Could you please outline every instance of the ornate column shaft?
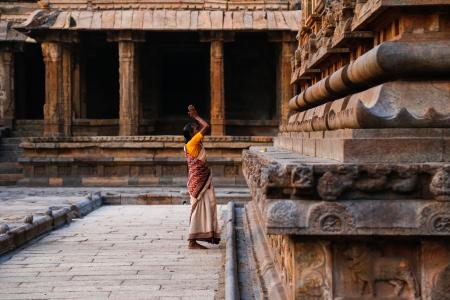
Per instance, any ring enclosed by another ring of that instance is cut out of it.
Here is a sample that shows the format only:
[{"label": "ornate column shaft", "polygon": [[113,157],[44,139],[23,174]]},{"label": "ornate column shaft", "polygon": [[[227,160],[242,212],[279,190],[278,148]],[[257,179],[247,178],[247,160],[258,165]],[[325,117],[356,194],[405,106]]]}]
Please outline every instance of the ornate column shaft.
[{"label": "ornate column shaft", "polygon": [[118,41],[119,51],[119,71],[120,93],[119,124],[119,135],[123,136],[138,135],[139,121],[139,73],[137,61],[137,54],[136,56],[137,48],[136,43],[132,41]]},{"label": "ornate column shaft", "polygon": [[70,47],[64,45],[58,42],[42,42],[42,49],[45,65],[45,94],[44,117],[44,136],[71,136],[72,114],[72,57]]},{"label": "ornate column shaft", "polygon": [[211,98],[211,135],[225,135],[225,115],[224,82],[224,72],[223,49],[223,39],[212,39],[210,46],[210,76]]},{"label": "ornate column shaft", "polygon": [[279,78],[280,82],[280,97],[279,118],[280,122],[278,123],[282,126],[287,124],[289,111],[289,100],[293,97],[294,93],[294,89],[291,85],[291,60],[293,55],[295,51],[295,45],[292,41],[288,40],[284,40],[281,42],[280,61],[279,59],[280,64],[279,69],[280,74]]},{"label": "ornate column shaft", "polygon": [[82,110],[83,112],[82,105],[82,92],[81,88],[82,84],[81,61],[81,47],[73,47],[72,71],[72,104],[73,114],[74,118],[83,118]]},{"label": "ornate column shaft", "polygon": [[15,112],[14,89],[14,53],[9,50],[3,50],[0,53],[0,124],[7,127],[11,128],[13,124],[14,116]]}]

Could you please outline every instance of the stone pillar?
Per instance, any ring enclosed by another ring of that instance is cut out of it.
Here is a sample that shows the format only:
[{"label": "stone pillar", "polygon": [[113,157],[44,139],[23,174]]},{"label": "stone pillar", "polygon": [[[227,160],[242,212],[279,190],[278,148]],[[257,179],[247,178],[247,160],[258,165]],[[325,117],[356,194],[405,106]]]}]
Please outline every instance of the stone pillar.
[{"label": "stone pillar", "polygon": [[223,49],[223,39],[212,39],[210,46],[210,78],[211,100],[211,135],[225,135],[225,115],[224,82],[224,72]]},{"label": "stone pillar", "polygon": [[11,128],[13,124],[14,116],[15,112],[14,89],[14,53],[9,50],[2,50],[0,53],[0,125]]},{"label": "stone pillar", "polygon": [[44,117],[44,136],[71,136],[72,114],[72,57],[70,47],[59,42],[42,42],[42,49],[45,65],[45,94]]},{"label": "stone pillar", "polygon": [[119,53],[119,70],[120,92],[119,124],[119,135],[123,136],[136,135],[138,134],[139,124],[139,73],[137,59],[137,44],[132,41],[118,41]]},{"label": "stone pillar", "polygon": [[280,82],[279,86],[280,90],[279,123],[281,126],[286,125],[288,120],[289,108],[288,103],[290,99],[294,96],[294,88],[291,84],[291,60],[294,54],[295,50],[295,45],[292,41],[283,39],[281,43],[280,57],[279,62],[279,78]]},{"label": "stone pillar", "polygon": [[73,117],[79,119],[77,118],[82,118],[82,107],[81,96],[82,92],[81,81],[82,83],[81,76],[81,47],[73,47],[72,71],[72,101]]}]

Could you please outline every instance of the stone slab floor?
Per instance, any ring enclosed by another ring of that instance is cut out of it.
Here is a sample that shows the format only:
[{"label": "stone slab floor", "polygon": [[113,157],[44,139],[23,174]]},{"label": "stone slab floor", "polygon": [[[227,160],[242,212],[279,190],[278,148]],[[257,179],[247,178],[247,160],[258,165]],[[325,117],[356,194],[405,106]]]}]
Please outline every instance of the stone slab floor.
[{"label": "stone slab floor", "polygon": [[[223,299],[223,285],[223,257],[225,249],[223,245],[213,246],[208,250],[187,250],[189,206],[173,205],[153,206],[103,206],[82,219],[78,219],[69,225],[53,232],[39,240],[7,256],[0,257],[0,299],[159,299],[164,300],[179,299]],[[226,208],[219,205],[219,215],[223,215]]]}]

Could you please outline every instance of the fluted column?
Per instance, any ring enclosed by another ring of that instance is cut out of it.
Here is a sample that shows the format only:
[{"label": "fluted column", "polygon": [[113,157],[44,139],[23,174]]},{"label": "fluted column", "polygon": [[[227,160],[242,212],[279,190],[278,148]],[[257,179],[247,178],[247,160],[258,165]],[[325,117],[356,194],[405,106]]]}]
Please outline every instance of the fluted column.
[{"label": "fluted column", "polygon": [[224,44],[222,39],[212,39],[210,46],[210,77],[211,99],[211,135],[225,135],[225,114],[224,79],[224,65],[223,44]]},{"label": "fluted column", "polygon": [[8,49],[0,51],[0,121],[1,125],[11,128],[13,124],[14,117],[15,111],[14,88],[14,53]]},{"label": "fluted column", "polygon": [[120,92],[119,124],[119,135],[123,136],[136,135],[138,134],[139,122],[139,72],[137,60],[137,47],[135,42],[131,41],[118,41],[119,53],[119,70]]}]

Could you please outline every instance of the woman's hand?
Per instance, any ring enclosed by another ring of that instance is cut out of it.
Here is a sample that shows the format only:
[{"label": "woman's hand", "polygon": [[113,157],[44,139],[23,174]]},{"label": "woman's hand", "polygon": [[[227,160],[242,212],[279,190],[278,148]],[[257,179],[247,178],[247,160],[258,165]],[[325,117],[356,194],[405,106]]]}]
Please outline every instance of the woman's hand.
[{"label": "woman's hand", "polygon": [[199,123],[201,127],[200,132],[204,135],[209,127],[209,125],[205,120],[200,117],[197,111],[193,105],[189,105],[188,108],[188,115],[194,119]]},{"label": "woman's hand", "polygon": [[193,105],[189,105],[188,108],[188,114],[190,117],[195,119],[195,118],[199,116],[198,113]]}]

